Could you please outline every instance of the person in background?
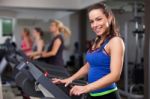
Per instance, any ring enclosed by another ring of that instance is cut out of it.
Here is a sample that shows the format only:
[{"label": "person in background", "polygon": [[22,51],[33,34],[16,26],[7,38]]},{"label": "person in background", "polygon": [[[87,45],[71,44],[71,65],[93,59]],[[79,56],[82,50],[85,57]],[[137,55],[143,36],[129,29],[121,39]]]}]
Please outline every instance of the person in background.
[{"label": "person in background", "polygon": [[63,56],[64,45],[64,41],[63,34],[65,38],[65,39],[69,37],[71,33],[71,32],[61,21],[57,20],[52,20],[51,24],[50,25],[49,29],[53,36],[52,42],[51,42],[49,47],[47,51],[42,52],[42,53],[41,57],[47,60],[48,63],[51,64],[59,66],[63,66],[64,65]]},{"label": "person in background", "polygon": [[32,51],[32,40],[30,34],[30,32],[28,28],[24,28],[22,33],[21,34],[21,41],[22,39],[21,44],[21,50],[26,54]]},{"label": "person in background", "polygon": [[44,41],[42,37],[43,36],[43,32],[41,28],[37,27],[36,26],[33,30],[33,36],[34,40],[32,50],[33,51],[29,53],[26,55],[32,59],[38,59],[41,55],[44,48]]},{"label": "person in background", "polygon": [[125,48],[123,40],[120,37],[120,35],[118,27],[116,24],[115,18],[111,10],[105,5],[101,3],[97,3],[99,4],[92,5],[88,10],[88,16],[89,20],[92,30],[96,33],[96,37],[94,42],[87,52],[86,55],[86,62],[84,66],[76,73],[70,77],[65,79],[59,79],[55,78],[53,79],[53,83],[58,84],[65,84],[65,86],[69,85],[73,80],[79,79],[87,75],[88,73],[88,84],[83,86],[79,86],[77,85],[71,88],[70,93],[70,95],[77,95],[77,96],[82,94],[89,93],[91,98],[92,99],[120,99],[120,97],[118,93],[117,88],[116,82],[120,79],[120,77],[122,70],[123,65],[124,55]]}]

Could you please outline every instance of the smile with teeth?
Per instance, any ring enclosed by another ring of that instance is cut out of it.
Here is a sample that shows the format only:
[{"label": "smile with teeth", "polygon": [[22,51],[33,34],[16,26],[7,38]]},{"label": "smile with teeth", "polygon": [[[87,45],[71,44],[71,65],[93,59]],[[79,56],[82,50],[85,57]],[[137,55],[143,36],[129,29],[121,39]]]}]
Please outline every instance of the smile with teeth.
[{"label": "smile with teeth", "polygon": [[100,32],[102,29],[102,27],[98,28],[97,29],[96,27],[95,32]]}]

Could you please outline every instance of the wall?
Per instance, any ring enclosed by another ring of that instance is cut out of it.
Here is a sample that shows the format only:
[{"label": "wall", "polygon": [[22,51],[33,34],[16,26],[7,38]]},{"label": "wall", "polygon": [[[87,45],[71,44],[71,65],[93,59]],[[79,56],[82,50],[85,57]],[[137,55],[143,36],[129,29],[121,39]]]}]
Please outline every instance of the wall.
[{"label": "wall", "polygon": [[[33,9],[19,9],[15,8],[11,9],[3,8],[1,9],[0,10],[0,19],[1,17],[3,18],[7,17],[15,19],[14,31],[14,35],[16,39],[16,42],[19,48],[21,44],[21,39],[20,35],[24,27],[28,27],[31,31],[34,27],[41,27],[44,31],[44,32],[48,33],[49,29],[50,19],[57,19],[61,20],[64,24],[70,28],[72,32],[72,34],[71,38],[66,40],[65,43],[65,44],[67,47],[67,48],[64,52],[64,58],[66,62],[68,60],[70,55],[74,52],[72,52],[74,45],[73,47],[74,42],[78,40],[78,29],[77,25],[78,23],[78,19],[77,14],[72,14],[75,12],[73,11],[60,11],[50,10],[44,9],[46,10],[40,9],[39,10]],[[47,43],[51,38],[51,35],[46,33],[44,37]],[[0,37],[0,43],[3,43],[4,41],[7,37]],[[70,22],[73,21],[75,22]]]},{"label": "wall", "polygon": [[90,5],[98,2],[105,1],[103,0],[20,0],[22,1],[18,0],[0,0],[0,7],[8,7],[12,8],[10,7],[19,8],[32,8],[47,9],[63,9],[74,10],[78,10],[84,8],[85,8]]},{"label": "wall", "polygon": [[[73,52],[74,47],[74,43],[77,41],[79,41],[79,26],[78,28],[79,20],[79,16],[77,12],[64,12],[55,13],[55,16],[53,12],[48,12],[38,11],[40,12],[36,11],[30,11],[30,13],[29,14],[27,10],[21,10],[24,12],[21,14],[15,14],[17,13],[13,11],[14,14],[13,15],[11,11],[8,11],[11,13],[5,13],[2,15],[9,16],[16,18],[16,25],[14,31],[15,36],[17,41],[17,44],[20,45],[20,34],[22,30],[23,27],[30,27],[30,29],[31,29],[36,26],[38,26],[42,28],[43,30],[48,31],[49,21],[47,20],[55,18],[56,15],[56,19],[60,19],[63,23],[71,29],[72,33],[72,35],[70,39],[66,40],[65,45],[66,43],[67,48],[64,52],[64,57],[66,62],[69,58],[69,57]],[[129,57],[129,61],[134,62],[135,60],[135,52],[136,48],[135,43],[135,37],[132,32],[135,28],[135,26],[133,22],[131,22],[129,23],[128,34],[128,42],[130,42],[127,47],[126,47],[129,54],[128,59]],[[115,15],[119,24],[122,36],[122,37],[126,36],[124,34],[124,28],[125,22],[130,20],[133,19],[133,13],[125,12],[115,12]],[[87,40],[90,40],[94,38],[95,37],[95,33],[92,32],[90,26],[88,22],[87,25]],[[36,13],[35,15],[38,17],[34,18],[34,14],[32,14],[32,12]],[[48,39],[52,37],[50,35],[45,37]],[[25,20],[25,15],[28,18],[26,19]],[[2,40],[2,39],[0,40],[1,42]],[[39,14],[39,16],[37,15]],[[1,14],[0,16],[2,16]],[[142,52],[141,54],[143,54]],[[14,16],[11,16],[12,15]],[[87,19],[88,21],[88,18]]]},{"label": "wall", "polygon": [[[67,15],[60,18],[58,17],[57,19],[61,20],[64,24],[65,25],[71,29],[72,33],[70,38],[69,39],[65,39],[65,44],[66,48],[64,52],[64,56],[63,54],[65,62],[68,60],[69,60],[70,55],[73,53],[74,45],[75,42],[78,41],[79,36],[78,33],[79,33],[78,30],[79,32],[78,27],[78,14],[76,13],[68,15]],[[18,19],[17,21],[16,19],[16,24],[14,32],[15,36],[17,39],[17,45],[20,46],[20,40],[21,42],[20,34],[22,31],[23,27],[29,27],[30,30],[33,30],[31,29],[37,26],[40,27],[45,31],[48,32],[49,24],[50,24],[49,20],[48,22],[42,20],[30,19]],[[50,41],[48,40],[51,39],[51,35],[49,34],[47,35],[46,33],[45,37],[46,41]]]}]

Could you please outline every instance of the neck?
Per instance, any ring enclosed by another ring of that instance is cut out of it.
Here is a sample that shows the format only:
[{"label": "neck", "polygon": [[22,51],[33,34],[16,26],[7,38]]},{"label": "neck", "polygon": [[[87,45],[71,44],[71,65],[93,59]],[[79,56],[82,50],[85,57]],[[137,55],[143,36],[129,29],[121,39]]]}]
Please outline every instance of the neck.
[{"label": "neck", "polygon": [[36,39],[37,40],[41,39],[41,37],[39,36],[37,36]]},{"label": "neck", "polygon": [[103,35],[101,35],[101,40],[104,41],[108,35],[108,32]]},{"label": "neck", "polygon": [[99,39],[96,40],[94,47],[97,48],[101,46],[101,45],[106,39],[108,35],[106,33],[105,35],[101,35]]},{"label": "neck", "polygon": [[60,32],[58,31],[54,33],[54,36],[60,35]]},{"label": "neck", "polygon": [[102,35],[104,36],[101,36],[101,40],[104,41],[106,39],[106,35]]}]

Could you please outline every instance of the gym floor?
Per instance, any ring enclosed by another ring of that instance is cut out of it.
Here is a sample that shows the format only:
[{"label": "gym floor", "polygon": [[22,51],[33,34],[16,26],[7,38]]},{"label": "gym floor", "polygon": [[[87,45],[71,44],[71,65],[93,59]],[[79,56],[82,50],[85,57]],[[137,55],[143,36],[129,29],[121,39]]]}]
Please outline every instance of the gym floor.
[{"label": "gym floor", "polygon": [[2,86],[3,90],[2,88],[3,92],[3,98],[6,99],[22,99],[22,96],[19,96],[20,93],[18,89],[14,87],[14,88],[8,84]]},{"label": "gym floor", "polygon": [[[3,95],[3,99],[23,99],[23,96],[22,98],[20,91],[16,88],[18,87],[12,86],[9,85],[11,84],[6,84],[2,86],[3,90],[2,88]],[[29,98],[32,99],[39,99],[41,98],[31,97]]]},{"label": "gym floor", "polygon": [[[18,91],[17,87],[11,86],[8,84],[6,84],[2,86],[3,90],[2,88],[3,94],[3,99],[23,99],[23,97],[19,94],[21,94],[19,90]],[[29,98],[32,99],[39,99],[41,98],[31,97]],[[128,99],[125,97],[121,97],[121,99]]]}]

